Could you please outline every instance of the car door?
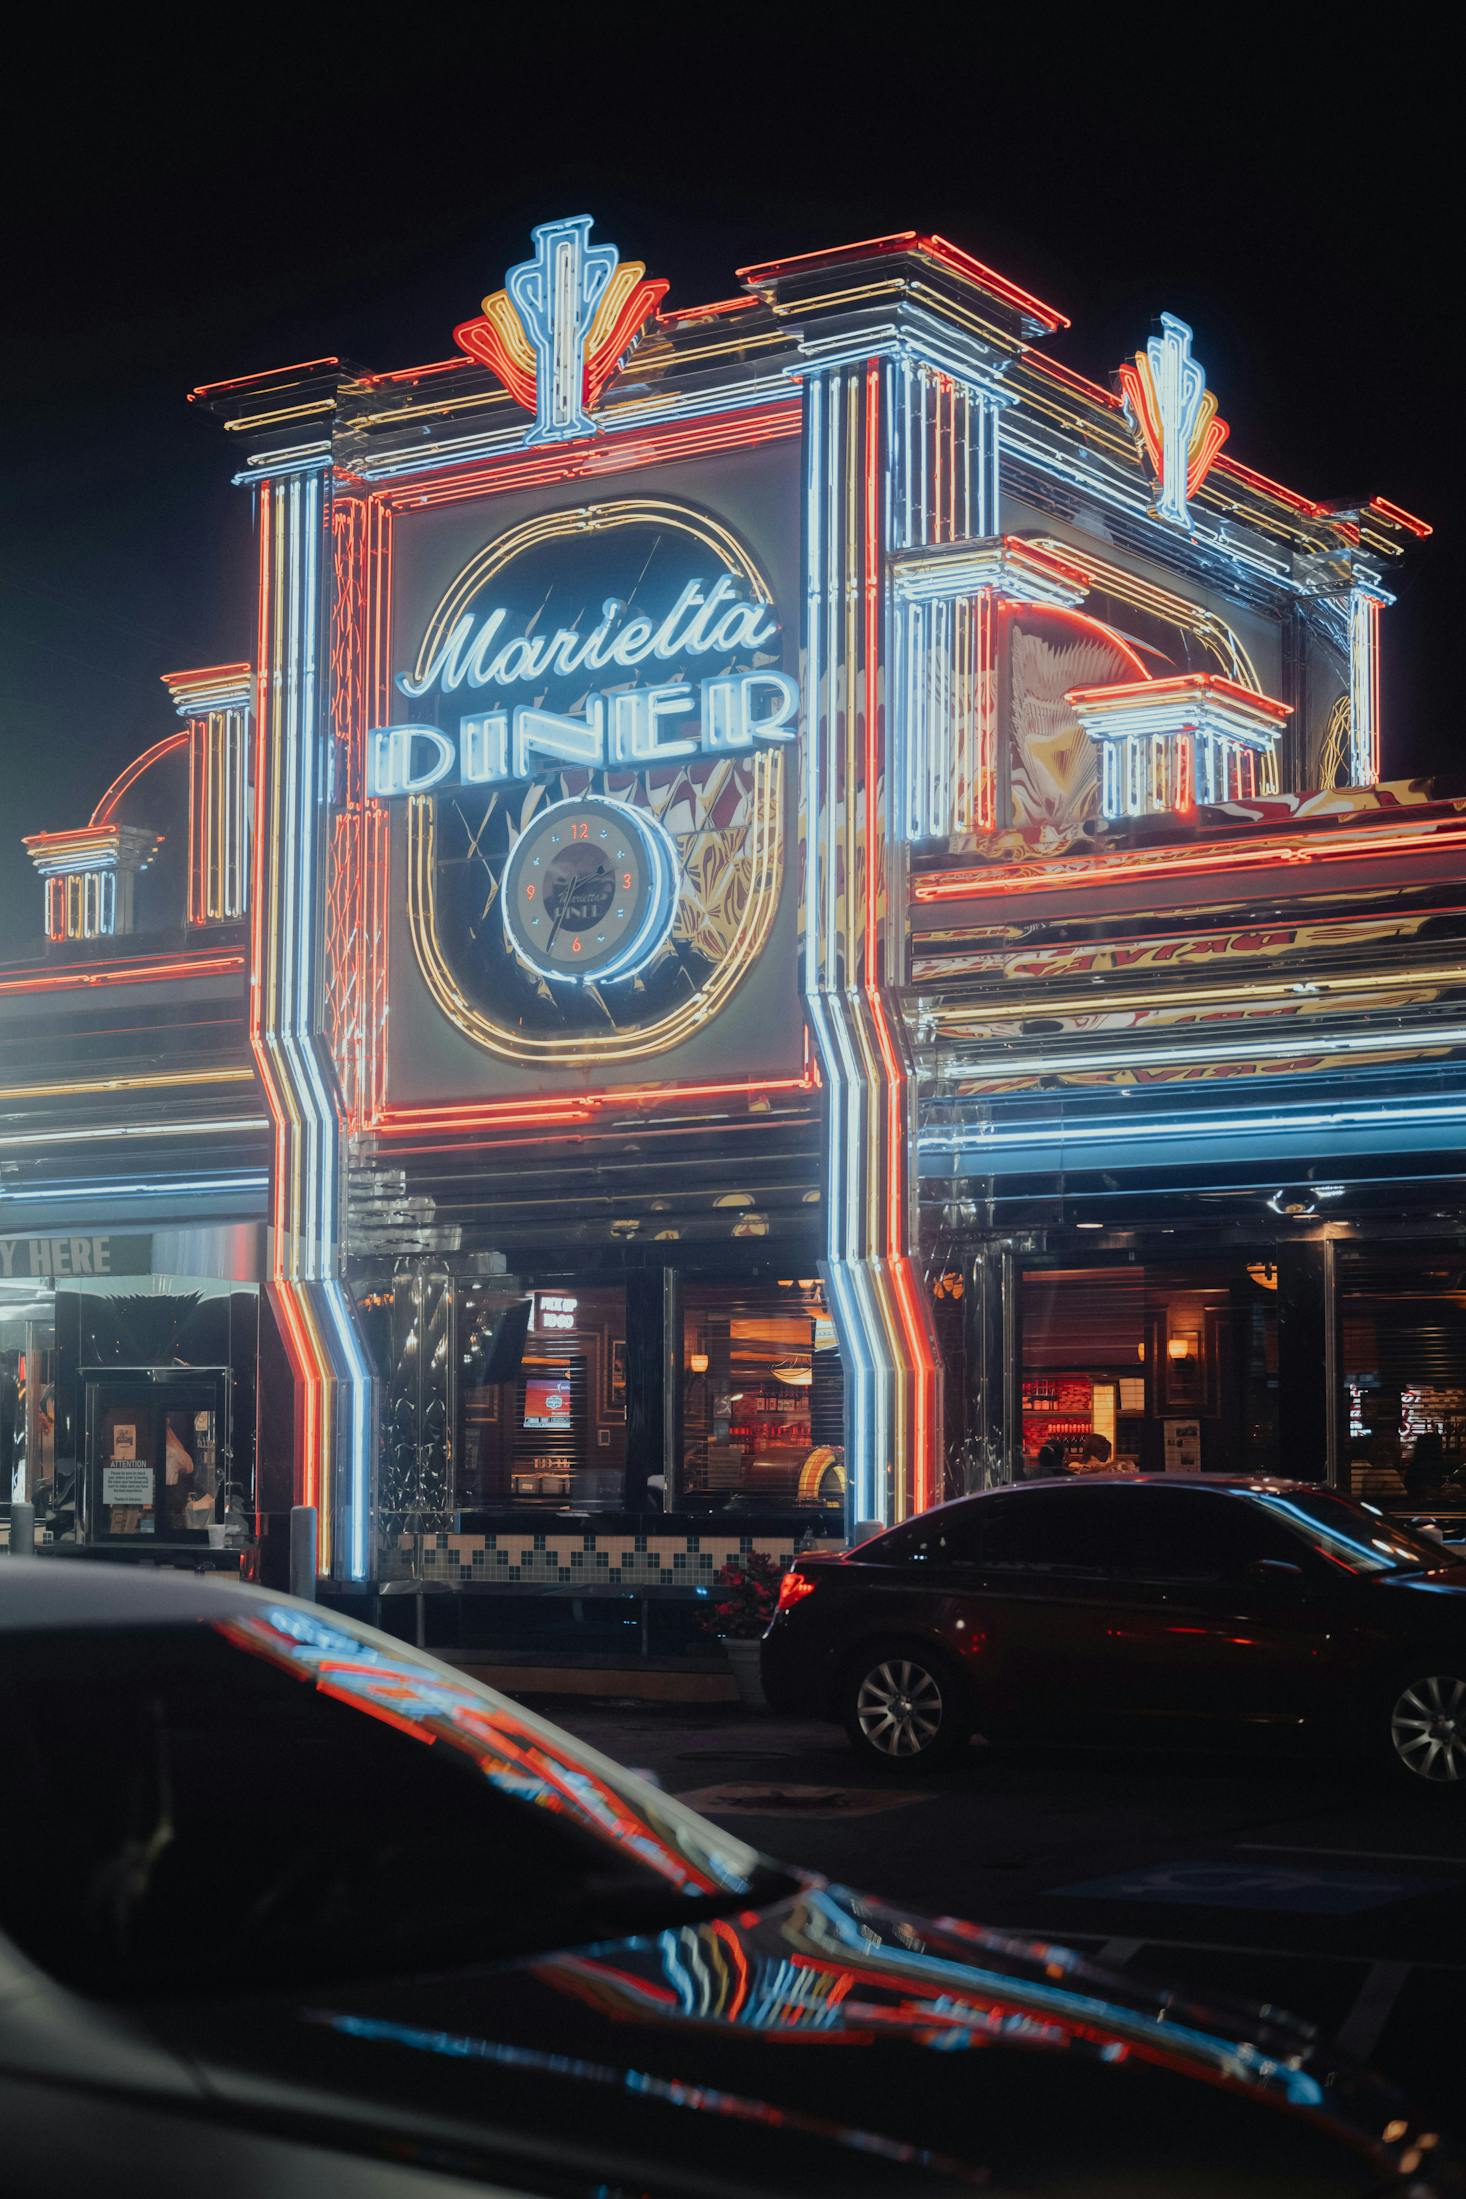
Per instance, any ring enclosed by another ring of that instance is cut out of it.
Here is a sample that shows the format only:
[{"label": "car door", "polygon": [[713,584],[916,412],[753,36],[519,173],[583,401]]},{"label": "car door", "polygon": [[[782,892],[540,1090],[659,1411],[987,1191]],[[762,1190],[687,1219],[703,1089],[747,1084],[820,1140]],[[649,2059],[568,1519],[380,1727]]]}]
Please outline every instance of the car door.
[{"label": "car door", "polygon": [[1131,1492],[1109,1486],[1012,1489],[981,1501],[977,1545],[967,1564],[968,1598],[985,1639],[985,1654],[993,1730],[1031,1738],[1069,1738],[1100,1714],[1113,1688],[1112,1647],[1108,1631],[1114,1561],[1121,1520],[1116,1506]]},{"label": "car door", "polygon": [[880,1541],[856,1569],[859,1579],[845,1617],[845,1630],[864,1639],[910,1637],[940,1646],[965,1673],[985,1731],[1021,1722],[1035,1712],[1051,1684],[1052,1626],[1042,1512],[1033,1510],[1038,1491],[988,1494],[926,1513]]},{"label": "car door", "polygon": [[1325,1693],[1339,1596],[1326,1567],[1237,1488],[1137,1486],[1127,1492],[1131,1535],[1114,1562],[1107,1626],[1115,1718],[1154,1725],[1193,1724],[1224,1729],[1295,1725],[1316,1714]]}]

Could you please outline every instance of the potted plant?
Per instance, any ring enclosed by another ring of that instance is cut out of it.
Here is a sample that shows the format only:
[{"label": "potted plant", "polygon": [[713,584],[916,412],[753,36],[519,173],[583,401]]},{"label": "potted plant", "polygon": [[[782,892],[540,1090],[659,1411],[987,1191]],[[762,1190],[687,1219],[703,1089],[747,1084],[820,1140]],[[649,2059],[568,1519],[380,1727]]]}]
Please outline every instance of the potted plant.
[{"label": "potted plant", "polygon": [[729,1563],[715,1576],[713,1587],[716,1600],[705,1622],[706,1630],[721,1638],[733,1670],[739,1701],[747,1707],[766,1708],[760,1677],[759,1641],[773,1616],[783,1568],[766,1554],[750,1552]]}]

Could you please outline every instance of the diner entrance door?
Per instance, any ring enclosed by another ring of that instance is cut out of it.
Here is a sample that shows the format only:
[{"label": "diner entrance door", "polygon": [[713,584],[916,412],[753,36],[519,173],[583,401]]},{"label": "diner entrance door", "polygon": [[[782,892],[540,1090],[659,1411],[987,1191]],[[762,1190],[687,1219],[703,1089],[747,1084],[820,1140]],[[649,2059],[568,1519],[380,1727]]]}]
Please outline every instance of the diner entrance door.
[{"label": "diner entrance door", "polygon": [[85,1376],[87,1467],[86,1539],[130,1543],[146,1539],[157,1545],[208,1542],[208,1529],[222,1522],[227,1438],[227,1374],[223,1371],[95,1373]]}]

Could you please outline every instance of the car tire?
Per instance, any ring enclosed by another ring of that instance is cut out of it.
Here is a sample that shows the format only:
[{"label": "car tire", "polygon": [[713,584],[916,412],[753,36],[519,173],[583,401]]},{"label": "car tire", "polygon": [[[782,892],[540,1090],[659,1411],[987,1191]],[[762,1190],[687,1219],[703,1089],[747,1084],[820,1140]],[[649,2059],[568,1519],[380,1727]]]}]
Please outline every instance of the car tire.
[{"label": "car tire", "polygon": [[960,1676],[946,1657],[919,1642],[882,1641],[871,1644],[846,1663],[839,1691],[839,1712],[852,1747],[869,1767],[893,1776],[920,1776],[951,1761],[973,1734],[971,1710]]},{"label": "car tire", "polygon": [[1382,1722],[1386,1758],[1399,1778],[1416,1788],[1445,1793],[1466,1794],[1466,1669],[1458,1659],[1421,1660],[1421,1669],[1399,1679],[1387,1692]]}]

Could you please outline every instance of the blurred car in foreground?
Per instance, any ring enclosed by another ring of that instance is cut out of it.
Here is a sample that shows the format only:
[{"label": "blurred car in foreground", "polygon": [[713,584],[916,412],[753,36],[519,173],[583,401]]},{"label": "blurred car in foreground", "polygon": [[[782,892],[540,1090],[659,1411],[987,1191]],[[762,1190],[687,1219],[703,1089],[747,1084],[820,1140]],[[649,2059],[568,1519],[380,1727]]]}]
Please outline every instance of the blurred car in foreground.
[{"label": "blurred car in foreground", "polygon": [[922,1771],[949,1759],[977,1730],[992,1741],[1179,1740],[1229,1745],[1268,1734],[1325,1736],[1340,1756],[1363,1754],[1424,1788],[1466,1790],[1466,1567],[1459,1554],[1315,1483],[1105,1476],[1028,1483],[941,1505],[841,1555],[801,1559],[785,1578],[762,1652],[763,1688],[775,1708],[841,1719],[856,1750],[886,1770]]},{"label": "blurred car in foreground", "polygon": [[307,1604],[210,1580],[16,1559],[0,1566],[0,1680],[6,1771],[0,1830],[0,2181],[9,2199],[97,2192],[429,2199],[455,2190],[662,2199],[782,2193],[1173,2195],[1440,2193],[1461,2189],[1445,2150],[1387,2088],[1334,2062],[1308,2029],[1272,2012],[1213,2009],[1091,1966],[1062,1949],[904,1910],[778,1866],[526,1711],[419,1652]]}]

